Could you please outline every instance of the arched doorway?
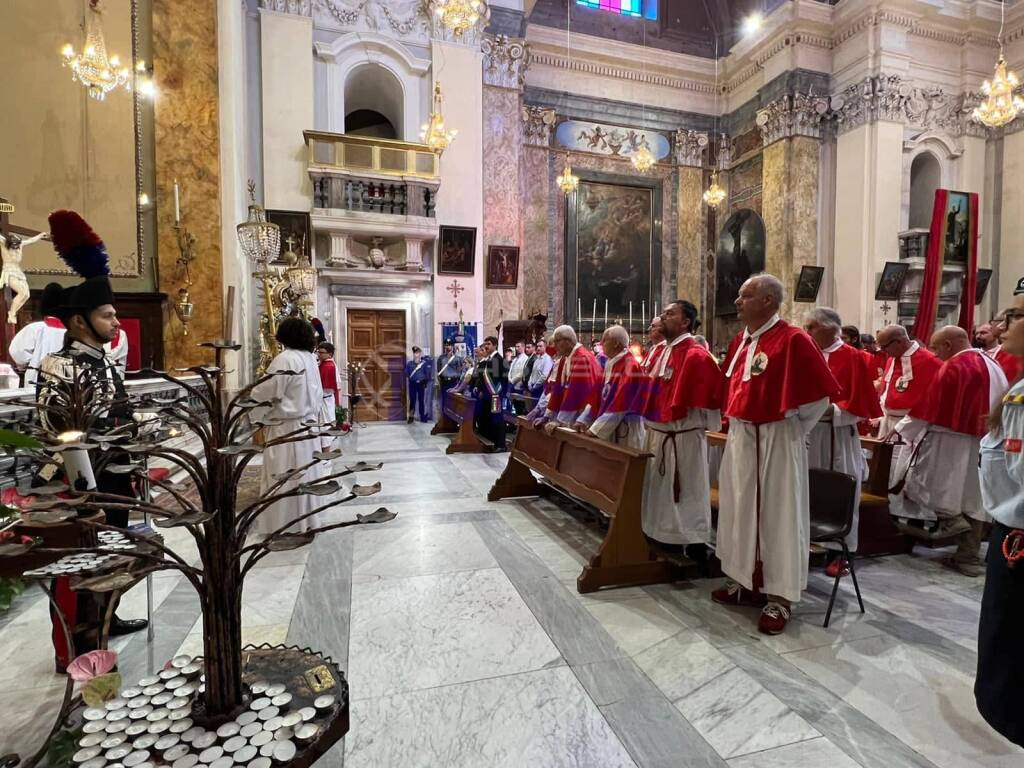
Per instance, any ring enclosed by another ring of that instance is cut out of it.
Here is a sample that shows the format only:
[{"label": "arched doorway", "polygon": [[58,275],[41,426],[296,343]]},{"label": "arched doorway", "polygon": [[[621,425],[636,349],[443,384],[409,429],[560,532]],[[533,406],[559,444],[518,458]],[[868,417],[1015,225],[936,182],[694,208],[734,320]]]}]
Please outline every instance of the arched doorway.
[{"label": "arched doorway", "polygon": [[345,111],[345,133],[392,139],[409,139],[402,133],[404,96],[401,82],[391,71],[380,65],[370,63],[354,67],[346,79],[344,99]]}]

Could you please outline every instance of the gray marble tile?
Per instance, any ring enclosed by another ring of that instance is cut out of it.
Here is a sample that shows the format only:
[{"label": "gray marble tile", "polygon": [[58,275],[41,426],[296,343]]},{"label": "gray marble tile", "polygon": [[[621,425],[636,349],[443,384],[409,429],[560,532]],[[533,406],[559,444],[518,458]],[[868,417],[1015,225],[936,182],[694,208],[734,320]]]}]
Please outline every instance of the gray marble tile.
[{"label": "gray marble tile", "polygon": [[331,657],[343,671],[348,670],[348,657],[352,570],[354,538],[348,529],[337,533],[318,537],[309,548],[310,555],[296,600],[287,637],[287,643],[316,649]]},{"label": "gray marble tile", "polygon": [[350,645],[350,681],[353,698],[367,698],[544,668],[563,663],[560,655],[504,574],[498,569],[439,574],[353,585]]},{"label": "gray marble tile", "polygon": [[858,763],[825,738],[817,738],[802,742],[734,758],[728,761],[729,768],[821,768],[825,766],[832,768],[860,768]]},{"label": "gray marble tile", "polygon": [[353,570],[353,580],[358,583],[386,579],[468,570],[494,568],[498,565],[470,522],[448,525],[431,525],[416,517],[417,524],[394,528],[389,524],[378,527],[368,527],[354,532],[355,548]]},{"label": "gray marble tile", "polygon": [[280,624],[286,625],[290,622],[296,599],[306,566],[301,564],[259,569],[254,569],[248,573],[244,583],[241,610],[241,626],[262,626]]},{"label": "gray marble tile", "polygon": [[378,768],[401,765],[410,768],[521,768],[528,765],[549,768],[589,766],[610,768],[636,765],[570,671],[563,667],[353,702],[352,727],[346,742],[346,765],[350,768]]},{"label": "gray marble tile", "polygon": [[627,655],[634,656],[662,641],[681,632],[690,632],[684,623],[675,617],[652,597],[646,596],[637,598],[616,600],[607,600],[587,604],[587,610],[603,627]]},{"label": "gray marble tile", "polygon": [[701,736],[663,696],[654,695],[645,697],[625,699],[600,707],[601,711],[638,764],[644,768],[724,768],[727,764]]},{"label": "gray marble tile", "polygon": [[[288,625],[282,624],[278,625],[258,626],[246,626],[242,628],[242,645],[258,645],[266,643],[276,645],[285,643],[288,631]],[[204,649],[201,619],[194,626],[174,654],[185,654],[195,657],[203,654]]]},{"label": "gray marble tile", "polygon": [[0,755],[17,754],[26,761],[42,748],[53,726],[63,701],[65,686],[62,677],[59,682],[35,688],[15,691],[0,692],[0,710],[3,714],[3,723],[0,727]]}]

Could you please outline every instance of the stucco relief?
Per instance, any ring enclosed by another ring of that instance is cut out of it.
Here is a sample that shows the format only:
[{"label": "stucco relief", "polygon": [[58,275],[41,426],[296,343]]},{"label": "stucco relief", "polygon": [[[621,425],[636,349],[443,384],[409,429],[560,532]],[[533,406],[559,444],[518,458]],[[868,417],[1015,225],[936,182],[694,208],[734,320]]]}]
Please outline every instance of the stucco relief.
[{"label": "stucco relief", "polygon": [[503,35],[487,35],[483,38],[481,49],[483,56],[483,72],[484,84],[506,88],[522,88],[530,62],[530,50],[525,40],[513,38]]},{"label": "stucco relief", "polygon": [[[313,0],[312,15],[316,24],[330,27],[378,32],[415,42],[427,43],[431,38],[430,19],[421,0]],[[291,0],[269,0],[279,3]]]}]

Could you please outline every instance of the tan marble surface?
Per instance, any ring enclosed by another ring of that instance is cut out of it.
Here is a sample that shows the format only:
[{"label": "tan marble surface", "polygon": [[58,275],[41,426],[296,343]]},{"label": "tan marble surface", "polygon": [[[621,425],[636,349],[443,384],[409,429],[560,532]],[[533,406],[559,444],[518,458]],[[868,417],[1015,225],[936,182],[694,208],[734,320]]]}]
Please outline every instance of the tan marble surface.
[{"label": "tan marble surface", "polygon": [[678,220],[677,297],[691,301],[697,306],[702,318],[706,315],[703,298],[706,293],[704,289],[707,277],[703,264],[705,217],[705,207],[703,203],[703,172],[701,168],[681,167],[679,171],[679,178],[677,198]]},{"label": "tan marble surface", "polygon": [[[215,0],[153,0],[153,37],[155,76],[161,90],[155,113],[159,289],[169,295],[164,323],[165,365],[170,368],[211,361],[210,356],[195,344],[221,335],[222,311],[221,219],[219,194],[218,65],[216,31],[217,11]],[[179,252],[175,230],[173,184],[178,179],[183,224],[196,238],[190,295],[196,309],[188,337],[183,336],[181,324],[170,305],[177,300],[178,289],[183,285],[183,273],[176,265]]]},{"label": "tan marble surface", "polygon": [[522,274],[523,296],[522,301],[528,313],[548,313],[552,290],[548,263],[550,238],[549,206],[552,200],[557,207],[564,208],[564,196],[548,181],[549,153],[546,148],[526,145],[523,149],[522,174],[522,226],[523,236],[520,257]]}]

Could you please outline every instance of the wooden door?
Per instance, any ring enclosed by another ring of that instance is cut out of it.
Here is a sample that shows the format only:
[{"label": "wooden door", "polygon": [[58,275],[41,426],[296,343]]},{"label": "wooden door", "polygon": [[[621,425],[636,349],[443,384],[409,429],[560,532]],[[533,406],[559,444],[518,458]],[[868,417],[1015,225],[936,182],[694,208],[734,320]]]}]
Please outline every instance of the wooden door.
[{"label": "wooden door", "polygon": [[406,414],[406,400],[404,367],[406,359],[405,312],[401,310],[348,309],[347,314],[347,355],[349,363],[364,363],[363,373],[358,383],[358,393],[363,397],[356,409],[355,417],[357,421],[405,420]]}]

